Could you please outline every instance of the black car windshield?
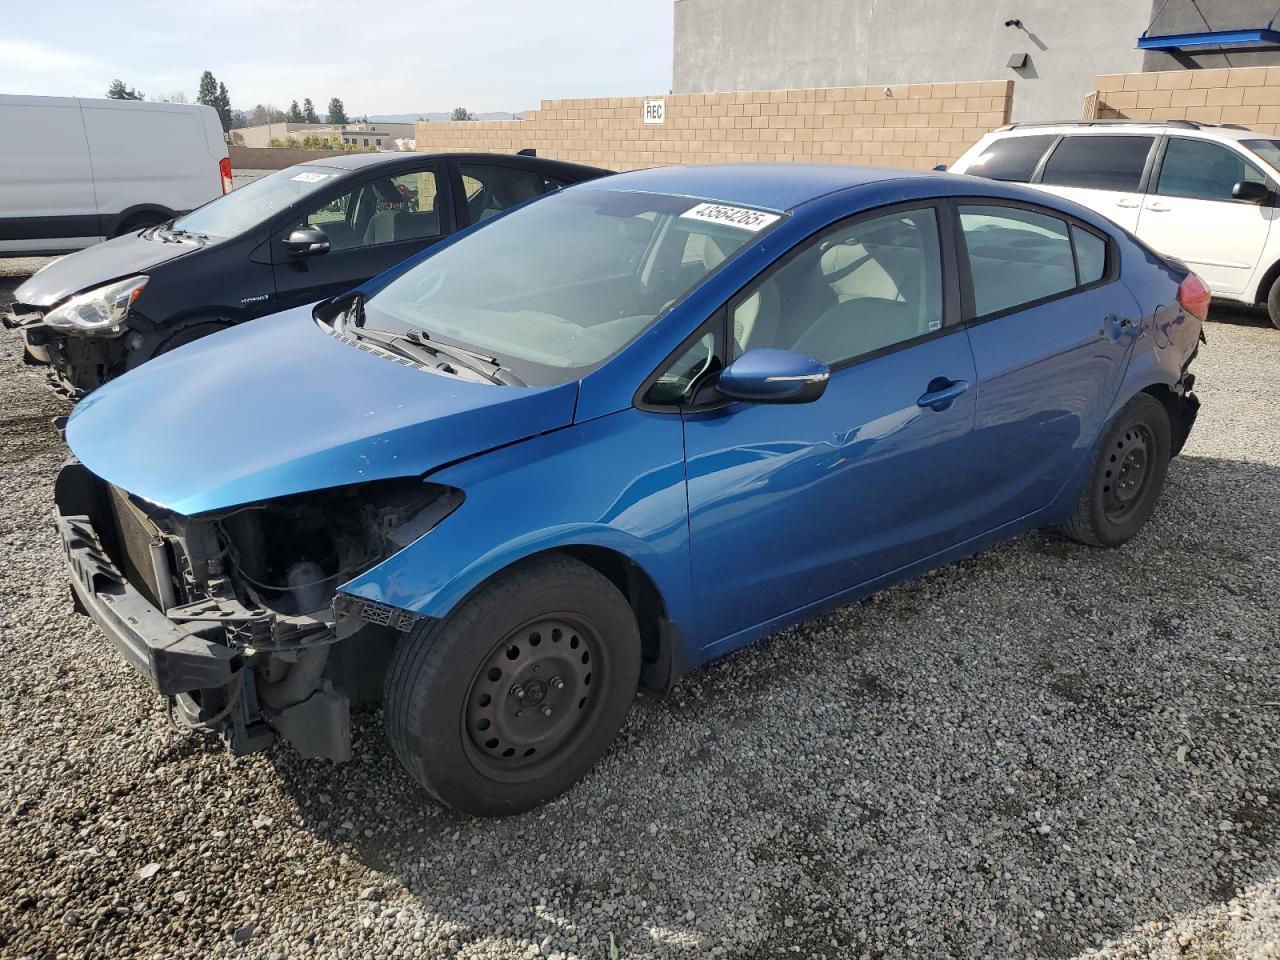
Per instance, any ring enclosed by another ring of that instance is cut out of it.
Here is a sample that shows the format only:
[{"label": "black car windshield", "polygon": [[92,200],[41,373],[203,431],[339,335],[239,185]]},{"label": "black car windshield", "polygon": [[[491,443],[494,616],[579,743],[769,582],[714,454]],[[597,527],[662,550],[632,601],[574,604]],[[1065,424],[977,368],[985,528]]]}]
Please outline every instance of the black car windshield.
[{"label": "black car windshield", "polygon": [[220,239],[236,236],[257,225],[306,195],[332,183],[344,171],[317,165],[298,165],[281,170],[240,187],[178,219],[173,229]]},{"label": "black car windshield", "polygon": [[416,329],[432,339],[461,345],[496,358],[529,384],[565,383],[618,353],[734,253],[781,219],[779,215],[676,196],[573,188],[516,210],[426,258],[371,296],[365,306],[365,326],[401,333]]}]

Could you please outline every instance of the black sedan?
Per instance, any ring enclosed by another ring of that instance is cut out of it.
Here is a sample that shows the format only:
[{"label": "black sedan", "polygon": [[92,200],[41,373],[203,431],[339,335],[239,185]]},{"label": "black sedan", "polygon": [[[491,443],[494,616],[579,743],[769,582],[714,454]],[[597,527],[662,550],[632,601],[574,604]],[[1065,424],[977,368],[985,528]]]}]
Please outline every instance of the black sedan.
[{"label": "black sedan", "polygon": [[49,366],[55,388],[76,397],[164,352],[234,324],[333,296],[360,284],[453,233],[519,203],[571,184],[607,175],[608,170],[523,155],[395,153],[362,153],[307,162],[273,173],[170,222],[113,239],[54,261],[18,288],[6,326],[22,331],[27,362]]}]

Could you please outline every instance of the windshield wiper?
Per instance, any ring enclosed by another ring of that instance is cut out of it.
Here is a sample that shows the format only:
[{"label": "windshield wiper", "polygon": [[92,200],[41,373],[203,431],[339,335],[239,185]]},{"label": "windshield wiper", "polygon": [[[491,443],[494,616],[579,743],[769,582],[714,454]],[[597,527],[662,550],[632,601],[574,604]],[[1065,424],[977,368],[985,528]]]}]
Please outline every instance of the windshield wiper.
[{"label": "windshield wiper", "polygon": [[525,386],[524,382],[499,366],[494,360],[464,349],[421,339],[415,334],[392,334],[356,326],[353,330],[355,336],[373,341],[405,356],[420,361],[444,358],[481,376],[493,383],[516,386]]},{"label": "windshield wiper", "polygon": [[165,231],[165,237],[166,241],[171,237],[177,238],[188,237],[192,238],[202,243],[208,243],[209,239],[208,235],[201,233],[189,231],[181,228],[168,227]]}]

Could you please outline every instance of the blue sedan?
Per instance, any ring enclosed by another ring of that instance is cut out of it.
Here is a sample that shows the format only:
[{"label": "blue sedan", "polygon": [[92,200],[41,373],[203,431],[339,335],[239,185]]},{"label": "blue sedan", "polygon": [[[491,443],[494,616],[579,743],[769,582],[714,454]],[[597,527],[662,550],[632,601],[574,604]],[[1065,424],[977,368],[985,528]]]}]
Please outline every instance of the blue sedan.
[{"label": "blue sedan", "polygon": [[381,698],[392,748],[414,779],[439,801],[474,814],[515,813],[558,795],[586,773],[612,742],[638,689],[665,692],[687,670],[784,627],[1035,528],[1053,527],[1084,543],[1113,548],[1134,536],[1149,517],[1198,410],[1190,371],[1210,297],[1198,277],[1087,209],[1022,188],[966,177],[854,168],[744,165],[646,170],[585,184],[501,215],[339,298],[261,319],[171,352],[92,393],[73,413],[65,433],[76,458],[59,474],[55,500],[76,602],[190,727],[221,733],[238,754],[286,741],[306,757],[348,758],[351,704]]}]

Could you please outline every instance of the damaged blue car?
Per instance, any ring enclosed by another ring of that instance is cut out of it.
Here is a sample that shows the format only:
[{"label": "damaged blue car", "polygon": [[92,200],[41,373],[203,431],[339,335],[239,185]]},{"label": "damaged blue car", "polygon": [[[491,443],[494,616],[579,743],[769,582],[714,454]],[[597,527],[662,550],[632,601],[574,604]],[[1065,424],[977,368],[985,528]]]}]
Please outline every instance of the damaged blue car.
[{"label": "damaged blue car", "polygon": [[349,758],[351,705],[381,699],[392,749],[422,788],[449,806],[483,816],[521,811],[562,793],[609,748],[638,690],[663,693],[689,669],[797,621],[1038,527],[1055,527],[1085,543],[1113,547],[1134,536],[1154,511],[1168,468],[1196,418],[1191,367],[1210,297],[1199,278],[1087,209],[1016,186],[956,176],[855,168],[745,165],[647,170],[582,185],[508,212],[337,298],[254,321],[170,352],[91,393],[74,411],[65,433],[75,457],[59,474],[54,494],[75,600],[187,725],[217,732],[240,754],[285,741],[306,757]]}]

